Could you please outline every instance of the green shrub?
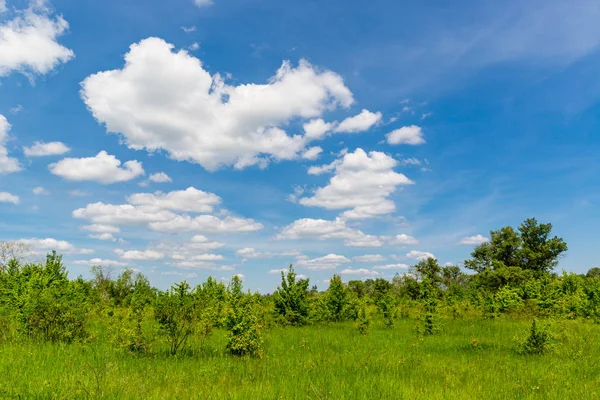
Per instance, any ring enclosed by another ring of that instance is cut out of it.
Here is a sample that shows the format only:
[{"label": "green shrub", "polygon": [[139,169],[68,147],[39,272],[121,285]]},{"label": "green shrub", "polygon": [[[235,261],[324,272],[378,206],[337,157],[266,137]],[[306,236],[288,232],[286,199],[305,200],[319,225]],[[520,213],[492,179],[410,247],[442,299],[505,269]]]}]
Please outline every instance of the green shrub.
[{"label": "green shrub", "polygon": [[370,324],[371,322],[365,305],[361,306],[358,312],[358,316],[355,323],[358,330],[361,334],[365,335],[369,333],[370,329]]},{"label": "green shrub", "polygon": [[242,291],[242,283],[239,277],[234,276],[228,288],[229,296],[229,306],[226,323],[226,327],[228,332],[228,341],[226,347],[227,351],[233,355],[241,356],[245,355],[258,356],[262,355],[263,342],[260,325],[256,313],[254,301],[250,295],[245,296]]},{"label": "green shrub", "polygon": [[291,264],[286,275],[281,271],[281,284],[273,294],[274,306],[275,312],[281,321],[287,324],[298,326],[304,325],[308,322],[309,312],[308,295],[309,279],[296,279],[297,275],[294,270]]},{"label": "green shrub", "polygon": [[530,329],[529,334],[525,340],[521,343],[520,350],[521,354],[534,355],[540,355],[545,353],[549,350],[551,337],[549,333],[546,328],[539,328],[536,320],[534,318]]}]

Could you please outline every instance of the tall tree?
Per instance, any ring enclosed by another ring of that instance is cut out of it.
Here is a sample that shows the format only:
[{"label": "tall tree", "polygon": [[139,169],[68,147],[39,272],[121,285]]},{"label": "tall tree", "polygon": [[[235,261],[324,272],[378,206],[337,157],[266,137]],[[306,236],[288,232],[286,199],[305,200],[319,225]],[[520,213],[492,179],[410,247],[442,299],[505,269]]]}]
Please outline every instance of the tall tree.
[{"label": "tall tree", "polygon": [[309,279],[297,279],[297,275],[291,264],[286,276],[283,271],[281,274],[281,286],[277,288],[273,295],[274,300],[275,312],[283,318],[287,322],[292,325],[306,325],[309,313],[308,295]]}]

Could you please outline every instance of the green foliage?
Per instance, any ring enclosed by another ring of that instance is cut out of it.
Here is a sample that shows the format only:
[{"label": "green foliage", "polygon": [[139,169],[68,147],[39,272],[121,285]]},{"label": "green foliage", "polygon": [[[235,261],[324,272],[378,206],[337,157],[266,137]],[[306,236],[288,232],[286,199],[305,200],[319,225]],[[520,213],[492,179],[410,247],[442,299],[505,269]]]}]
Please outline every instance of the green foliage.
[{"label": "green foliage", "polygon": [[539,328],[537,323],[535,319],[534,319],[529,330],[529,334],[526,339],[522,342],[520,350],[522,354],[533,355],[541,355],[545,353],[549,350],[551,337],[549,333],[546,328]]},{"label": "green foliage", "polygon": [[195,300],[195,295],[190,290],[190,286],[186,281],[173,285],[169,291],[159,293],[156,302],[154,313],[155,319],[160,325],[161,331],[165,336],[170,346],[170,354],[175,355],[179,351],[185,347],[190,336],[194,333],[199,316],[198,304]]},{"label": "green foliage", "polygon": [[226,328],[228,332],[228,341],[226,347],[227,351],[234,355],[241,356],[245,355],[258,356],[262,355],[263,342],[260,324],[256,315],[255,304],[255,300],[249,295],[245,295],[242,291],[242,284],[241,280],[238,276],[234,276],[228,288],[229,300],[229,306],[226,324]]},{"label": "green foliage", "polygon": [[347,308],[349,303],[348,295],[348,291],[341,278],[339,275],[335,275],[330,279],[329,287],[325,295],[325,301],[328,314],[328,319],[335,322],[338,322],[342,320],[346,317]]},{"label": "green foliage", "polygon": [[297,275],[291,264],[286,276],[281,272],[281,285],[277,289],[273,295],[275,313],[279,316],[281,320],[288,324],[298,326],[304,325],[308,322],[309,312],[308,295],[309,279],[296,279]]},{"label": "green foliage", "polygon": [[388,328],[392,328],[398,316],[396,307],[397,305],[396,299],[389,293],[382,297],[378,304],[378,308],[383,318],[385,326]]},{"label": "green foliage", "polygon": [[358,316],[355,323],[358,330],[360,334],[365,335],[369,333],[370,329],[371,321],[369,316],[367,310],[366,306],[364,304],[359,308],[358,315]]}]

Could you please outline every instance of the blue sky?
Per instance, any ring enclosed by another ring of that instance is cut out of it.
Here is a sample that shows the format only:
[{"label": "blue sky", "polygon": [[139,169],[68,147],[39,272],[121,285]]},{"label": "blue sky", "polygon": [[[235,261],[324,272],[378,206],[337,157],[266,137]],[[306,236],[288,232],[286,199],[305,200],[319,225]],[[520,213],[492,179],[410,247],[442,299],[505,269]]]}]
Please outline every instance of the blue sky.
[{"label": "blue sky", "polygon": [[443,263],[459,263],[494,229],[533,217],[553,223],[555,232],[566,240],[570,249],[558,267],[581,273],[598,264],[594,249],[600,202],[599,164],[600,60],[600,5],[595,1],[506,1],[500,10],[494,1],[466,1],[450,5],[442,1],[303,2],[299,3],[265,0],[177,0],[173,2],[128,0],[95,2],[0,0],[0,240],[23,240],[39,255],[54,247],[64,254],[71,276],[86,275],[93,263],[140,270],[162,289],[183,278],[197,284],[211,275],[224,280],[241,273],[250,289],[268,291],[278,286],[278,271],[291,263],[323,289],[329,276],[340,272],[345,279],[392,276],[431,253]]}]

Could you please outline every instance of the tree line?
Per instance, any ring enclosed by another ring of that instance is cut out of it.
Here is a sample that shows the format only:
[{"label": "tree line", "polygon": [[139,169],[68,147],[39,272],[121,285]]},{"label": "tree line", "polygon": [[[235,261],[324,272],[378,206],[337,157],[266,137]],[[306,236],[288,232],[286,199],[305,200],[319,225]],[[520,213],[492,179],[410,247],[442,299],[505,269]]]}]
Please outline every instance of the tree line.
[{"label": "tree line", "polygon": [[127,269],[114,278],[109,269],[92,267],[93,278],[70,280],[61,256],[55,252],[49,253],[43,263],[27,263],[23,261],[24,250],[13,242],[0,245],[0,340],[24,340],[64,342],[106,340],[125,351],[136,353],[150,352],[160,343],[171,355],[185,352],[191,341],[211,334],[216,329],[227,330],[226,351],[237,356],[262,354],[264,330],[276,326],[298,326],[353,321],[358,331],[366,335],[375,321],[392,330],[398,318],[414,318],[418,334],[431,335],[439,332],[443,318],[538,318],[543,317],[600,320],[600,269],[592,268],[586,275],[554,271],[560,258],[567,250],[567,244],[560,237],[552,236],[552,224],[540,224],[534,219],[528,219],[516,229],[506,227],[491,232],[490,241],[476,246],[462,269],[458,266],[442,266],[433,258],[420,261],[406,274],[398,274],[390,280],[382,279],[353,280],[344,283],[339,275],[332,276],[327,291],[318,291],[307,279],[299,279],[293,266],[281,274],[281,284],[271,295],[244,291],[242,281],[235,275],[228,285],[211,277],[194,288],[184,281],[164,291],[154,288],[143,274]]}]

